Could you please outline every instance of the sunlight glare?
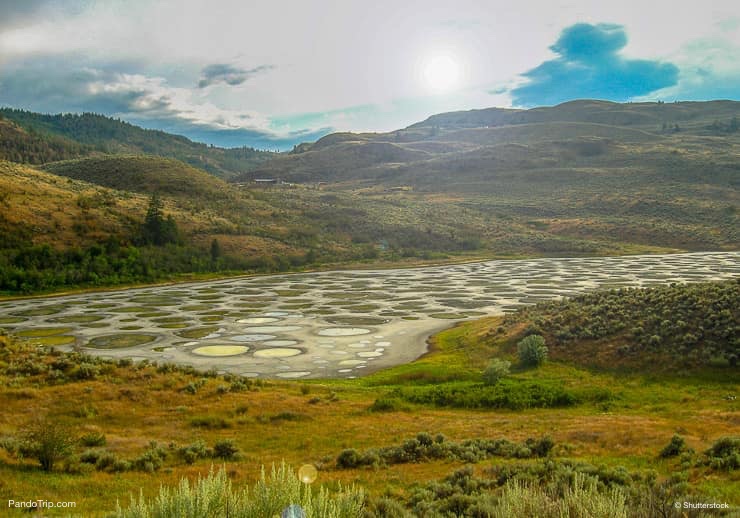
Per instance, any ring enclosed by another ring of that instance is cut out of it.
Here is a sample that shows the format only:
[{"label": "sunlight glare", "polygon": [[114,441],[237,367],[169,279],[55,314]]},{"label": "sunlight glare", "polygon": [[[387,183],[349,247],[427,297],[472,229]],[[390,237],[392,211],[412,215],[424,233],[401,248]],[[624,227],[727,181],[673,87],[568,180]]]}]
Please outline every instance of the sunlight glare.
[{"label": "sunlight glare", "polygon": [[450,90],[459,83],[460,69],[458,62],[449,54],[439,54],[431,57],[427,59],[423,66],[423,78],[426,85],[429,89],[438,92],[442,92]]}]

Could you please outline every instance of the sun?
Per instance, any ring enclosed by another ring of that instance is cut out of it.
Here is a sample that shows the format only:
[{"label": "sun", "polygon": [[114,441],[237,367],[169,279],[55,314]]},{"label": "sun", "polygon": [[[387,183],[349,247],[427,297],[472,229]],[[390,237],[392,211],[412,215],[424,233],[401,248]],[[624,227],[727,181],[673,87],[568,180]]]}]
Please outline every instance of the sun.
[{"label": "sun", "polygon": [[422,71],[422,75],[425,85],[431,90],[438,92],[443,92],[451,90],[459,83],[460,75],[460,66],[454,57],[448,54],[440,54],[429,57],[423,64]]}]

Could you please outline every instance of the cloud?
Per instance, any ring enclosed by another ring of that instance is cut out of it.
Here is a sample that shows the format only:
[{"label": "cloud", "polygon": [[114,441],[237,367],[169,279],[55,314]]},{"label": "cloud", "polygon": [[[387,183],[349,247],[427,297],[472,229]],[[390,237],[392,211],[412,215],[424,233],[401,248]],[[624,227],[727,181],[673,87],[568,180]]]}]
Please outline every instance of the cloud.
[{"label": "cloud", "polygon": [[675,85],[678,81],[679,69],[673,64],[647,60],[629,59],[618,54],[627,45],[627,34],[621,25],[577,23],[563,30],[558,40],[549,48],[559,56],[521,75],[529,81],[511,90],[513,104],[520,106],[551,105],[578,98],[592,98],[624,101]]},{"label": "cloud", "polygon": [[198,83],[198,88],[203,88],[218,83],[224,83],[233,86],[239,85],[251,78],[274,68],[272,65],[263,65],[247,70],[227,64],[212,64],[203,68],[200,79]]},{"label": "cloud", "polygon": [[2,17],[0,17],[0,29],[26,24],[33,21],[35,16],[45,7],[51,4],[51,0],[26,0],[22,1],[10,0],[0,0],[0,12],[2,12]]},{"label": "cloud", "polygon": [[221,108],[199,95],[199,89],[172,86],[164,77],[144,75],[125,63],[108,63],[104,64],[80,61],[77,56],[68,56],[62,60],[55,58],[38,58],[8,67],[0,78],[0,106],[6,105],[47,113],[72,112],[93,112],[120,118],[150,129],[157,129],[186,136],[191,139],[227,147],[250,146],[269,149],[289,149],[296,143],[318,139],[334,129],[325,124],[315,125],[309,128],[275,128],[271,119],[259,112]]}]

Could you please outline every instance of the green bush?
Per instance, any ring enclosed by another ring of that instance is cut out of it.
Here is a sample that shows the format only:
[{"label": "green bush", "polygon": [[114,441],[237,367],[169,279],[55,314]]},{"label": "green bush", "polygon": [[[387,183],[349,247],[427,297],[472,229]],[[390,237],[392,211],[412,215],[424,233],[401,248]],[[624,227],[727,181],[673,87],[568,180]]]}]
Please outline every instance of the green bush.
[{"label": "green bush", "polygon": [[213,451],[213,457],[225,460],[231,460],[239,456],[240,452],[238,447],[234,443],[233,439],[224,439],[218,441],[214,444]]},{"label": "green bush", "polygon": [[549,435],[539,439],[528,438],[524,443],[517,443],[504,439],[472,439],[459,442],[447,441],[441,434],[434,437],[429,433],[421,432],[415,438],[406,440],[400,445],[367,450],[362,452],[352,448],[343,450],[336,459],[336,466],[341,469],[351,469],[367,466],[389,465],[447,459],[473,463],[493,457],[520,458],[546,457],[555,445]]},{"label": "green bush", "polygon": [[178,456],[182,458],[187,464],[192,464],[198,460],[212,456],[213,452],[209,450],[204,441],[199,440],[187,446],[179,448],[177,451]]},{"label": "green bush", "polygon": [[685,441],[682,436],[676,434],[672,438],[670,442],[663,448],[659,454],[659,457],[664,458],[675,457],[679,455],[686,450],[686,445]]},{"label": "green bush", "polygon": [[705,453],[707,459],[706,463],[712,468],[726,471],[740,469],[740,437],[723,437],[715,442]]},{"label": "green bush", "polygon": [[519,360],[522,366],[529,367],[537,367],[543,364],[547,359],[548,349],[545,343],[545,339],[540,335],[530,335],[518,342],[517,347]]},{"label": "green bush", "polygon": [[498,359],[492,359],[489,363],[483,374],[483,381],[485,385],[496,385],[500,380],[508,375],[511,364],[509,361]]},{"label": "green bush", "polygon": [[167,451],[159,445],[156,441],[152,441],[142,455],[132,461],[131,464],[132,469],[148,472],[153,472],[160,469],[167,455]]},{"label": "green bush", "polygon": [[80,443],[84,446],[91,447],[104,446],[106,443],[106,438],[104,434],[100,432],[90,432],[80,437]]},{"label": "green bush", "polygon": [[521,410],[529,408],[547,408],[572,406],[579,402],[579,398],[572,392],[564,388],[561,383],[538,381],[524,381],[505,379],[492,386],[469,383],[452,383],[430,386],[406,387],[397,389],[390,393],[389,397],[393,397],[417,404],[428,404],[440,407],[471,408],[504,408],[514,410]]},{"label": "green bush", "polygon": [[46,418],[29,425],[22,433],[19,450],[20,455],[36,458],[43,470],[48,472],[52,471],[56,462],[64,459],[70,455],[77,440],[70,429],[56,421]]},{"label": "green bush", "polygon": [[368,409],[372,412],[389,412],[398,411],[404,409],[402,401],[397,398],[387,397],[380,397],[382,398],[377,398],[374,402]]}]

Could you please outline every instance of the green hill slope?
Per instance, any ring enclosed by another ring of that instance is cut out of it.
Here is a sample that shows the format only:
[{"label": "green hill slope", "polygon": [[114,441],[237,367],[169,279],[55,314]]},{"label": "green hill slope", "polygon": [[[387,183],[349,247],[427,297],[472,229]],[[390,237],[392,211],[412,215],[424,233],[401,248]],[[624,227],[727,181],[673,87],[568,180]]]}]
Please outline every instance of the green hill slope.
[{"label": "green hill slope", "polygon": [[510,324],[526,326],[526,332],[546,335],[551,357],[580,365],[668,372],[707,367],[738,368],[740,353],[740,281],[680,285],[667,285],[646,289],[624,289],[592,293],[557,302],[544,303],[521,311],[508,319]]},{"label": "green hill slope", "polygon": [[[6,108],[0,110],[0,121],[10,122],[33,137],[0,142],[0,157],[18,162],[38,164],[54,160],[87,156],[93,152],[109,154],[143,154],[174,158],[222,177],[228,177],[241,173],[274,156],[271,152],[261,151],[248,147],[225,149],[194,142],[184,137],[155,130],[147,130],[123,121],[91,113],[50,115]],[[50,156],[40,155],[28,150],[35,141],[47,142],[49,146],[62,146],[65,153]]]},{"label": "green hill slope", "polygon": [[90,147],[60,136],[45,136],[32,129],[26,130],[9,120],[3,119],[0,115],[0,159],[21,163],[38,164],[51,161],[68,159],[87,155],[92,151]]}]

